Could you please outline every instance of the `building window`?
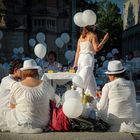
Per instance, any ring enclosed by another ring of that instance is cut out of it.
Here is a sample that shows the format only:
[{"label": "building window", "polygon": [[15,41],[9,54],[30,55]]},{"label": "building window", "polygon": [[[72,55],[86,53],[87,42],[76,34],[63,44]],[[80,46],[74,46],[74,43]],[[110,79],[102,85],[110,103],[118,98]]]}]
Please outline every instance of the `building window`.
[{"label": "building window", "polygon": [[40,18],[36,17],[38,18],[34,18],[32,24],[33,22],[32,28],[33,26],[33,31],[37,30],[42,29],[50,31],[55,31],[56,29],[56,20],[54,19]]}]

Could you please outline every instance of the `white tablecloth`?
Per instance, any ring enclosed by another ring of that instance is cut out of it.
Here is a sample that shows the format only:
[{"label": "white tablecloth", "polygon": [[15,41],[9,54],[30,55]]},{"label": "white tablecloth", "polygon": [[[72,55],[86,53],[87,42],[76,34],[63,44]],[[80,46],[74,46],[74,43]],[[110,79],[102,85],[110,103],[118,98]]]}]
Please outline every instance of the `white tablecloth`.
[{"label": "white tablecloth", "polygon": [[44,76],[51,80],[72,80],[72,79],[76,74],[77,73],[63,72],[60,72],[56,73],[44,73],[43,78]]},{"label": "white tablecloth", "polygon": [[[73,77],[76,75],[76,73],[70,73],[70,72],[58,72],[58,73],[44,73],[42,77],[42,80],[47,80],[53,87],[57,94],[59,94],[59,93],[57,93],[58,92],[60,91],[61,93],[60,94],[62,94],[62,92],[65,92],[65,90],[63,89],[65,84],[67,84],[68,82],[71,81]],[[65,86],[66,89],[69,89],[71,87],[68,85]],[[59,89],[56,89],[56,87],[58,87],[57,85],[59,85]],[[61,91],[60,91],[60,86],[61,86]],[[63,85],[62,87],[61,85]],[[66,87],[67,86],[67,87]],[[59,91],[58,90],[59,90]]]}]

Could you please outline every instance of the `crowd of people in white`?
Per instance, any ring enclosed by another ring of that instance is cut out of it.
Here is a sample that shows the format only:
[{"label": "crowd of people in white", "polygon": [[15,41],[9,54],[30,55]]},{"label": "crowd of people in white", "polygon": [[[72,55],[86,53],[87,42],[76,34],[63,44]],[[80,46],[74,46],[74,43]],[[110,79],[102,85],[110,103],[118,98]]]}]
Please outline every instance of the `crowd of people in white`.
[{"label": "crowd of people in white", "polygon": [[[50,112],[49,99],[55,99],[55,92],[52,86],[48,82],[44,80],[40,80],[39,72],[41,69],[33,59],[26,60],[23,62],[17,59],[10,62],[9,68],[9,74],[1,79],[0,90],[0,119],[2,120],[0,123],[0,131],[9,131],[19,133],[41,133],[45,129],[49,122],[50,116]],[[110,131],[117,131],[135,133],[140,133],[138,113],[136,106],[136,94],[135,87],[132,80],[126,80],[124,77],[127,68],[123,66],[121,60],[109,60],[107,68],[105,72],[110,82],[105,83],[102,89],[101,94],[101,98],[97,101],[93,95],[87,95],[86,98],[88,104],[94,108],[92,109],[98,111],[98,117],[100,117],[111,125]],[[131,59],[126,61],[131,61],[135,59]]]}]

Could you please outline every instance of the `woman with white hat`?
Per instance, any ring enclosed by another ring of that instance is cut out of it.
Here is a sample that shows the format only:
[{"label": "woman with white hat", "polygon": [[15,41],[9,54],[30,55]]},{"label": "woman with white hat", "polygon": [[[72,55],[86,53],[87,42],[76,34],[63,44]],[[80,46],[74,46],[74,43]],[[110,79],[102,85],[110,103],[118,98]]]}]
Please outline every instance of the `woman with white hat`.
[{"label": "woman with white hat", "polygon": [[54,91],[50,85],[44,81],[40,80],[39,81],[39,76],[38,71],[40,68],[33,59],[29,59],[24,61],[23,66],[21,69],[22,77],[22,81],[14,84],[11,90],[10,106],[11,110],[5,114],[7,129],[13,132],[20,133],[39,133],[48,125],[50,117],[50,111],[49,100],[54,98],[55,96]]},{"label": "woman with white hat", "polygon": [[[111,126],[111,130],[114,131],[121,131],[133,133],[140,133],[140,129],[137,129],[137,126],[132,123],[127,124],[127,123],[132,121],[133,123],[137,118],[136,99],[136,95],[135,88],[133,82],[125,79],[124,77],[126,69],[123,66],[121,62],[117,60],[112,60],[114,61],[110,61],[108,65],[108,69],[105,73],[107,74],[110,81],[111,82],[106,83],[103,88],[102,91],[102,95],[100,101],[96,104],[97,108],[99,111],[103,111],[107,109],[107,120]],[[122,122],[122,126],[121,124]]]}]

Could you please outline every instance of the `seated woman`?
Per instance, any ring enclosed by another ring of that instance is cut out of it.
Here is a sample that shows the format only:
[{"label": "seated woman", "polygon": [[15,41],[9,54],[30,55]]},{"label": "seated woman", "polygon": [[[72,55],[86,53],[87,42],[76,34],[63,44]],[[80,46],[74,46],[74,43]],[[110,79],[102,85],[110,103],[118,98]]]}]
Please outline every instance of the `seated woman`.
[{"label": "seated woman", "polygon": [[14,84],[11,90],[10,106],[11,110],[7,112],[5,117],[6,119],[7,129],[13,132],[22,133],[39,133],[48,125],[50,118],[50,108],[49,101],[50,99],[54,99],[55,96],[53,88],[46,82],[41,80],[39,80],[39,76],[38,71],[40,68],[33,59],[29,59],[24,61],[23,68],[21,68],[22,77],[23,81]]},{"label": "seated woman", "polygon": [[63,65],[58,62],[57,62],[56,58],[57,60],[57,56],[55,52],[54,51],[50,51],[48,54],[48,56],[47,60],[48,60],[47,64],[44,65],[45,72],[48,72],[48,70],[52,70],[58,72],[56,71],[61,71],[62,67],[62,66]]},{"label": "seated woman", "polygon": [[136,99],[136,94],[134,85],[132,81],[127,80],[123,78],[125,74],[126,69],[123,67],[121,62],[117,60],[113,60],[115,61],[110,61],[108,65],[108,69],[106,73],[107,74],[110,81],[111,82],[106,83],[103,88],[102,91],[102,95],[100,100],[96,105],[96,106],[99,111],[107,111],[107,118],[108,122],[111,126],[111,130],[114,131],[118,131],[134,133],[140,133],[140,129],[137,127],[135,123],[128,123],[131,122],[135,122],[135,121],[137,118]]}]

